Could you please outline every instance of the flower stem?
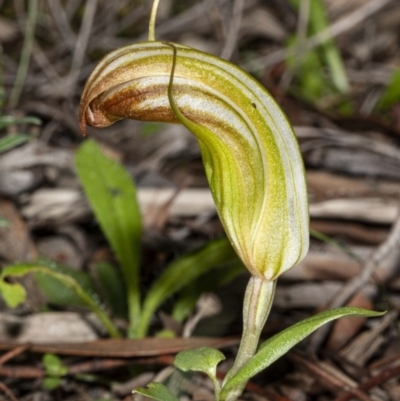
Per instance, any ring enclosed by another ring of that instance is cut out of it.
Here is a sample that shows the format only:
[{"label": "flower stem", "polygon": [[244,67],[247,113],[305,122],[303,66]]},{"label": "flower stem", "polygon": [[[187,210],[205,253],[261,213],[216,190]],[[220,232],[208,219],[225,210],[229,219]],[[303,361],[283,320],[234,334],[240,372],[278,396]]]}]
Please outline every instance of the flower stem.
[{"label": "flower stem", "polygon": [[[224,379],[223,386],[237,373],[256,352],[260,335],[269,314],[274,296],[276,280],[272,281],[266,280],[260,277],[252,276],[247,286],[244,299],[243,314],[243,333],[238,353],[233,366]],[[220,401],[233,401],[237,399],[244,389],[246,381],[239,386],[227,395],[225,399]]]},{"label": "flower stem", "polygon": [[156,16],[159,3],[159,0],[154,0],[151,13],[149,27],[149,31],[148,40],[151,41],[155,41],[155,30]]}]

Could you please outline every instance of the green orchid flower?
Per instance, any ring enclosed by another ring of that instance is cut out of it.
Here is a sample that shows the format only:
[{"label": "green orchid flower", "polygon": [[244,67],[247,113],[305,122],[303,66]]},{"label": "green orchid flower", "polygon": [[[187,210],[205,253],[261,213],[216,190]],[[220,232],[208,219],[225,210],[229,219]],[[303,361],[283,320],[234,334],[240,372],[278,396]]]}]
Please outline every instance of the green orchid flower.
[{"label": "green orchid flower", "polygon": [[147,41],[121,48],[108,54],[98,65],[88,79],[81,99],[80,118],[81,131],[85,132],[86,126],[105,127],[123,118],[128,118],[146,121],[180,123],[187,127],[198,139],[209,183],[220,219],[235,250],[252,275],[268,280],[273,280],[300,261],[308,251],[309,233],[309,219],[304,167],[298,145],[291,126],[283,112],[263,86],[236,65],[206,53],[185,46],[157,41]]}]

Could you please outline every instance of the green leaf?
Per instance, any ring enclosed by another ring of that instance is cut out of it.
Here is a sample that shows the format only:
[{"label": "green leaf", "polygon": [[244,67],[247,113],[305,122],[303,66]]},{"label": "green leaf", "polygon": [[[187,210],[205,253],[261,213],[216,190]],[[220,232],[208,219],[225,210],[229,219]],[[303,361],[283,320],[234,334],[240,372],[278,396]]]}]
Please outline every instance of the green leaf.
[{"label": "green leaf", "polygon": [[123,166],[105,156],[94,141],[88,140],[81,146],[76,155],[76,167],[78,176],[102,230],[120,262],[127,289],[130,327],[129,334],[132,338],[135,334],[137,321],[140,315],[139,269],[140,250],[142,229],[140,213],[136,195],[136,191],[131,178]]},{"label": "green leaf", "polygon": [[395,70],[386,89],[383,94],[380,100],[378,107],[380,110],[389,108],[400,101],[400,68]]},{"label": "green leaf", "polygon": [[142,387],[136,388],[132,393],[137,393],[149,398],[154,399],[158,401],[179,401],[179,399],[168,390],[163,384],[159,383],[149,383],[146,388]]},{"label": "green leaf", "polygon": [[26,292],[23,286],[17,283],[8,283],[4,281],[0,281],[0,292],[8,306],[14,308],[24,302],[26,298]]},{"label": "green leaf", "polygon": [[166,329],[160,331],[155,334],[155,337],[160,338],[176,338],[177,336],[174,331]]},{"label": "green leaf", "polygon": [[13,135],[8,135],[3,138],[0,139],[0,153],[3,153],[30,140],[32,137],[32,135],[26,134],[11,134]]},{"label": "green leaf", "polygon": [[211,242],[201,249],[183,257],[173,262],[168,266],[149,290],[144,302],[142,318],[138,332],[138,336],[145,336],[147,331],[149,322],[154,313],[161,304],[169,297],[211,269],[218,265],[229,263],[230,260],[237,260],[237,257],[233,249],[228,240],[225,238],[217,240]]},{"label": "green leaf", "polygon": [[[57,270],[55,266],[50,267],[32,263],[27,264],[19,264],[6,267],[1,271],[0,280],[0,289],[6,302],[10,302],[9,305],[14,307],[21,303],[25,297],[25,291],[22,292],[23,288],[17,284],[8,284],[5,280],[9,277],[21,277],[30,273],[39,273],[48,275],[62,283],[65,286],[76,294],[76,295],[82,302],[88,308],[95,314],[107,330],[111,336],[116,337],[120,336],[118,331],[111,321],[101,308],[99,300],[95,293],[87,292],[85,290],[74,278]],[[22,293],[24,297],[22,300]]]},{"label": "green leaf", "polygon": [[1,116],[0,119],[0,129],[3,129],[9,126],[20,124],[26,124],[41,125],[42,121],[36,117],[31,116],[21,117],[20,118],[9,116]]},{"label": "green leaf", "polygon": [[55,377],[47,377],[43,379],[43,387],[47,390],[51,391],[54,390],[60,386],[61,382],[61,378]]},{"label": "green leaf", "polygon": [[109,263],[102,262],[94,264],[94,273],[97,279],[100,291],[103,297],[116,316],[123,318],[127,318],[126,297],[126,289],[119,270],[114,266]]},{"label": "green leaf", "polygon": [[[79,296],[75,290],[58,279],[46,273],[37,272],[35,276],[36,281],[40,289],[51,303],[56,305],[67,306],[88,307],[85,301]],[[100,306],[100,303],[89,276],[87,273],[43,259],[36,262],[37,263],[54,271],[69,277],[78,283],[82,290],[87,294]]]},{"label": "green leaf", "polygon": [[229,393],[242,386],[252,377],[266,368],[318,328],[327,323],[338,318],[355,316],[374,317],[380,316],[387,312],[377,312],[358,308],[344,307],[331,310],[325,311],[295,324],[272,337],[263,343],[256,354],[247,362],[245,366],[228,381],[223,387],[221,391],[221,400],[225,400]]},{"label": "green leaf", "polygon": [[68,368],[63,364],[61,359],[56,355],[51,353],[46,353],[42,358],[42,362],[46,371],[47,375],[53,377],[60,377],[65,376],[68,372]]},{"label": "green leaf", "polygon": [[174,361],[174,365],[179,369],[183,371],[200,371],[206,373],[211,379],[215,379],[216,373],[216,368],[219,363],[225,359],[225,357],[219,350],[209,347],[202,347],[197,349],[187,350],[182,351],[177,354]]},{"label": "green leaf", "polygon": [[301,56],[300,60],[297,50],[298,42],[297,38],[293,37],[289,39],[287,46],[289,49],[287,59],[286,61],[288,66],[295,74],[297,85],[290,87],[291,91],[297,96],[302,98],[311,103],[315,103],[323,97],[335,93],[334,89],[327,78],[321,61],[318,52],[315,50],[311,50]]},{"label": "green leaf", "polygon": [[[333,82],[338,91],[342,93],[348,92],[349,86],[346,72],[340,52],[336,46],[333,39],[327,39],[321,46],[322,53],[328,67],[329,67]],[[329,27],[330,24],[322,0],[315,0],[311,2],[310,17],[310,26],[313,34],[319,33]]]},{"label": "green leaf", "polygon": [[[333,39],[328,39],[318,47],[318,53],[325,62],[325,63],[329,69],[334,87],[341,93],[346,93],[349,89],[349,84],[345,68],[339,49],[337,48]],[[309,27],[309,33],[312,35],[316,34],[328,28],[330,24],[327,15],[323,2],[320,0],[313,0],[310,4]],[[300,0],[291,0],[291,2],[298,10],[300,7]],[[303,72],[309,76],[309,80],[313,77],[303,69]],[[306,56],[312,53],[317,54],[315,51],[309,51]]]}]

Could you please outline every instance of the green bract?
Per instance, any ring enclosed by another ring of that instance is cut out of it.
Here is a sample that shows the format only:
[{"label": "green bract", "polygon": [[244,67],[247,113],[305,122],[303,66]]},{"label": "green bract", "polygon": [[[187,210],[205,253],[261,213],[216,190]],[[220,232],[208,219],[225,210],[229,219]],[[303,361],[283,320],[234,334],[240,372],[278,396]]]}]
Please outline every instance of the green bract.
[{"label": "green bract", "polygon": [[182,45],[153,41],[139,43],[116,50],[105,57],[89,77],[81,99],[80,120],[81,129],[85,133],[86,125],[105,127],[124,117],[146,121],[182,123],[198,138],[207,176],[220,218],[233,247],[252,274],[267,280],[273,280],[300,261],[308,251],[309,231],[309,221],[304,169],[302,159],[294,133],[284,114],[268,92],[255,80],[240,68],[219,58]]}]

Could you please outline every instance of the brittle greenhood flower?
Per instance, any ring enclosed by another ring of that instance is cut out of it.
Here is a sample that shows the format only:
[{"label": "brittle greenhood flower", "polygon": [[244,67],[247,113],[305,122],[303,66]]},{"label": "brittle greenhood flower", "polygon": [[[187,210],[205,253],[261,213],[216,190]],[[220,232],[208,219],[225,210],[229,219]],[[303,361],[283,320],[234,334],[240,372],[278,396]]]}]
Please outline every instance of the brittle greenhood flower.
[{"label": "brittle greenhood flower", "polygon": [[304,167],[295,135],[285,115],[265,88],[247,73],[235,65],[212,55],[182,45],[150,40],[118,49],[108,54],[98,65],[87,80],[80,104],[80,127],[84,134],[87,125],[103,128],[123,118],[157,122],[182,123],[197,137],[209,183],[220,219],[235,250],[252,275],[268,280],[274,280],[282,273],[297,264],[307,253],[309,238],[309,219]]}]

